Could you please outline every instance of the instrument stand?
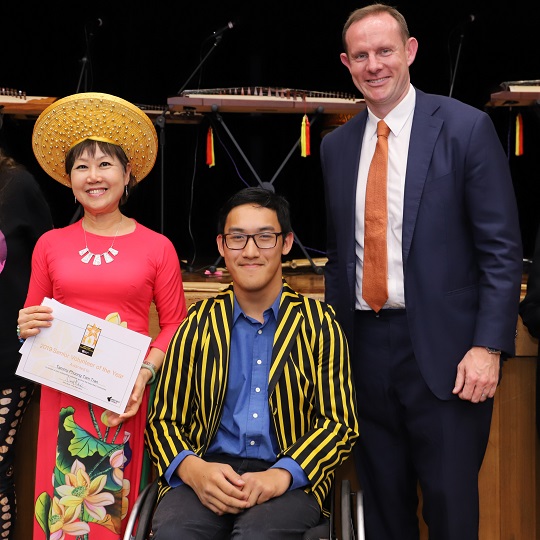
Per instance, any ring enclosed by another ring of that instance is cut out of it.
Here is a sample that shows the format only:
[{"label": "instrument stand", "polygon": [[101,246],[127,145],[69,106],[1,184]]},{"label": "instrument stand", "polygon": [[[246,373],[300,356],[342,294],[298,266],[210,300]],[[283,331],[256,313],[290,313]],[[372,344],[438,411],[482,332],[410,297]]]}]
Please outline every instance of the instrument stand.
[{"label": "instrument stand", "polygon": [[[301,143],[300,136],[269,182],[263,182],[248,159],[224,121],[222,116],[219,114],[217,105],[212,105],[212,110],[217,120],[224,129],[261,187],[270,191],[275,192],[273,183],[293,154],[295,150]],[[323,268],[317,266],[297,236],[293,232],[294,236],[294,240],[300,248],[309,262],[314,272],[319,275],[323,274]],[[323,107],[318,107],[315,112],[315,116],[309,121],[312,126],[324,111]],[[215,273],[218,265],[221,260],[221,255],[212,266],[209,267],[209,273]]]}]

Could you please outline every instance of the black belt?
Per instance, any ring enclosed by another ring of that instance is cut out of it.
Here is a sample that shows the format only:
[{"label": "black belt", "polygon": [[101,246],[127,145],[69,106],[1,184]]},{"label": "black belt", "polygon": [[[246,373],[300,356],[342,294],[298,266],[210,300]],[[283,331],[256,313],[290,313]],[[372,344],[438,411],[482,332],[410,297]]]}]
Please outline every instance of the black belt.
[{"label": "black belt", "polygon": [[382,309],[378,312],[371,310],[355,310],[355,317],[364,318],[370,318],[391,317],[401,315],[406,315],[406,308],[398,308],[396,309]]}]

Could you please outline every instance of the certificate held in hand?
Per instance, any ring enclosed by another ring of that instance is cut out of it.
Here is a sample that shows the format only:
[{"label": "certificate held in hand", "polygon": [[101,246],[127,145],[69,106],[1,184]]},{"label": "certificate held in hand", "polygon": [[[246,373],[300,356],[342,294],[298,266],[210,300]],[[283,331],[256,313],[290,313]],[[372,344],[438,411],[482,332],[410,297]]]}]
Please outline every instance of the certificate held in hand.
[{"label": "certificate held in hand", "polygon": [[53,299],[45,298],[42,304],[52,308],[54,317],[51,327],[43,329],[38,334],[26,340],[20,350],[22,356],[15,374],[74,396],[119,414],[124,412],[141,366],[150,344],[151,338],[123,327],[64,305]]}]

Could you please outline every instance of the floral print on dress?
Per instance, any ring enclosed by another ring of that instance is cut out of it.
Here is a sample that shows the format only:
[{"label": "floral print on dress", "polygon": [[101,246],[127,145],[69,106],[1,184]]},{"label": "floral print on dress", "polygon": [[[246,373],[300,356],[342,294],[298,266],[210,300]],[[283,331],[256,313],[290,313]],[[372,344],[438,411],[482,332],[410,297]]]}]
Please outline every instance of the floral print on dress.
[{"label": "floral print on dress", "polygon": [[130,453],[129,442],[129,433],[125,433],[124,440],[117,444],[119,426],[111,434],[111,429],[97,421],[91,404],[87,404],[97,432],[92,434],[78,426],[75,420],[75,411],[71,406],[61,410],[60,417],[56,464],[52,478],[53,488],[51,494],[44,492],[36,500],[35,515],[48,540],[62,540],[67,533],[81,540],[88,540],[91,529],[89,525],[105,527],[115,534],[121,533],[121,520],[125,517],[127,510],[127,496],[129,492],[129,481],[123,479],[123,471],[129,460]]},{"label": "floral print on dress", "polygon": [[[47,540],[63,540],[67,534],[81,540],[90,540],[93,531],[96,539],[100,538],[98,531],[104,527],[115,534],[121,534],[121,522],[126,516],[128,509],[128,497],[130,490],[130,481],[124,478],[124,470],[131,458],[131,451],[129,443],[130,434],[122,429],[122,424],[114,428],[109,427],[100,420],[102,408],[88,402],[85,409],[76,411],[74,407],[66,407],[61,409],[59,418],[55,468],[52,474],[52,489],[50,493],[42,492],[38,497],[35,504],[35,516]],[[92,431],[83,428],[77,421],[77,415],[87,415],[91,421]],[[117,312],[107,316],[108,321],[123,325]]]}]

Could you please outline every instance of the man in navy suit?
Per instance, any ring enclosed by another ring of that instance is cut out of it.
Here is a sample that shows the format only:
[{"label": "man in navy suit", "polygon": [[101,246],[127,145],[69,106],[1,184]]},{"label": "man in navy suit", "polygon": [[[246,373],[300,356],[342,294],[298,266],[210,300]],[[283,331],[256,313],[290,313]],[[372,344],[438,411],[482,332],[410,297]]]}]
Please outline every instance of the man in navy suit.
[{"label": "man in navy suit", "polygon": [[[513,356],[522,270],[522,250],[516,203],[507,159],[490,118],[483,112],[450,98],[426,94],[411,85],[409,71],[417,53],[418,41],[410,36],[405,19],[397,10],[380,3],[354,11],[344,25],[342,63],[349,69],[354,83],[366,100],[367,109],[323,138],[321,152],[327,208],[327,264],[325,270],[326,300],[333,305],[350,341],[358,403],[360,438],[356,447],[359,479],[364,491],[366,528],[368,540],[413,540],[419,538],[417,484],[422,488],[423,514],[433,540],[472,540],[478,538],[479,511],[478,475],[487,445],[493,405],[503,359]],[[377,121],[384,119],[389,128],[387,262],[388,297],[381,311],[374,311],[362,297],[364,257],[364,215],[367,174],[375,148]]]}]

